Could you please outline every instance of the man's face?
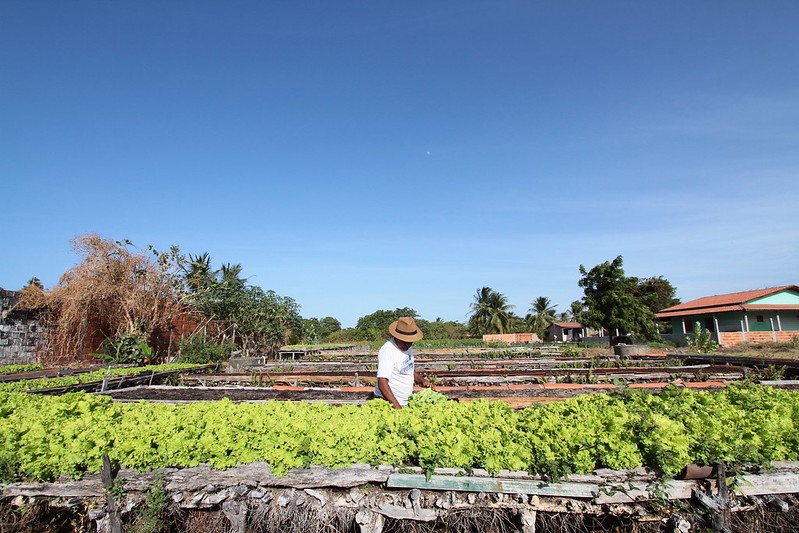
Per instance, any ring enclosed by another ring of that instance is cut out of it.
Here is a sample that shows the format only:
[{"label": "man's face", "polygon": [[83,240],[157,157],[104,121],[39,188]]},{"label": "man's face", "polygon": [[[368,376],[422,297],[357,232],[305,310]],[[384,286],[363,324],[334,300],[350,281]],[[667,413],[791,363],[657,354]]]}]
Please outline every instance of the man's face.
[{"label": "man's face", "polygon": [[409,342],[401,340],[402,339],[395,338],[395,342],[398,348],[402,351],[406,351],[411,348],[413,342]]}]

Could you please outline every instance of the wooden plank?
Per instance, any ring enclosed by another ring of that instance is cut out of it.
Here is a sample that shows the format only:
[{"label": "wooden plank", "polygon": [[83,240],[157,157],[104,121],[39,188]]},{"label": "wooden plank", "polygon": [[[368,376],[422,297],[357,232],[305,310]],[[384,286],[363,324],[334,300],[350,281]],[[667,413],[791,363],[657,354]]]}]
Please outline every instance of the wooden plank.
[{"label": "wooden plank", "polygon": [[108,513],[110,533],[122,533],[122,522],[121,513],[117,506],[114,493],[114,484],[116,473],[112,465],[108,453],[102,455],[101,479],[106,495],[106,509]]},{"label": "wooden plank", "polygon": [[799,493],[799,474],[795,473],[772,473],[768,474],[749,475],[747,474],[736,476],[734,479],[738,481],[732,485],[735,493],[750,496],[769,494],[786,494]]},{"label": "wooden plank", "polygon": [[599,495],[599,486],[592,483],[572,483],[568,482],[550,483],[543,481],[526,481],[514,479],[492,478],[483,478],[471,476],[456,477],[432,475],[428,480],[423,474],[398,474],[390,475],[387,482],[387,487],[394,488],[414,488],[430,490],[447,490],[471,492],[489,492],[519,494],[532,494],[542,496],[550,496],[591,499]]},{"label": "wooden plank", "polygon": [[638,482],[627,482],[620,484],[601,487],[599,496],[593,502],[600,505],[607,504],[626,504],[649,500],[658,499],[678,500],[691,498],[693,489],[700,484],[694,480],[670,480],[656,483]]}]

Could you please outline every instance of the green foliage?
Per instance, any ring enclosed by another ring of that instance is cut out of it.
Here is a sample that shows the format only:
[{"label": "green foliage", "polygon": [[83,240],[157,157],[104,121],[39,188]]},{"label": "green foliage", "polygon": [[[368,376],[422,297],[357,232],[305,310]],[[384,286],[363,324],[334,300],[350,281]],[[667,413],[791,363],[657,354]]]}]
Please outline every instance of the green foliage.
[{"label": "green foliage", "polygon": [[565,357],[572,358],[581,357],[583,353],[583,349],[581,349],[577,344],[569,343],[561,345],[561,354]]},{"label": "green foliage", "polygon": [[588,326],[607,329],[613,335],[615,331],[641,336],[649,340],[659,338],[658,333],[654,325],[654,314],[636,295],[638,278],[625,277],[622,256],[617,256],[613,261],[600,264],[588,271],[581,264],[579,268],[582,277],[578,283],[584,290],[583,304],[586,310],[581,313],[581,321]]},{"label": "green foliage", "polygon": [[416,321],[418,326],[421,328],[425,335],[423,341],[434,341],[439,340],[443,341],[464,340],[468,335],[468,330],[464,324],[454,321],[443,321],[440,317],[433,321],[428,321],[420,319]]},{"label": "green foliage", "polygon": [[44,365],[38,364],[12,364],[0,366],[0,375],[5,374],[23,373],[28,372],[32,372],[44,369]]},{"label": "green foliage", "polygon": [[188,260],[182,264],[184,279],[189,295],[189,301],[205,315],[228,324],[238,345],[246,354],[257,353],[275,354],[282,345],[299,340],[302,330],[302,321],[297,303],[291,297],[281,297],[271,290],[265,291],[259,287],[247,284],[245,279],[240,278],[241,266],[227,264],[217,271],[211,268],[208,253],[196,257],[189,255]]},{"label": "green foliage", "polygon": [[485,344],[481,338],[443,338],[439,339],[433,338],[429,339],[426,337],[414,344],[414,349],[449,349],[462,348],[481,348],[485,346]]},{"label": "green foliage", "polygon": [[505,296],[489,287],[481,287],[475,294],[474,301],[471,305],[472,312],[468,320],[467,326],[470,332],[475,335],[492,334],[501,334],[510,332],[513,318],[511,310],[514,306],[509,304]]},{"label": "green foliage", "polygon": [[799,393],[751,385],[736,385],[719,392],[698,392],[672,387],[658,395],[632,390],[613,395],[595,394],[535,406],[516,412],[505,403],[479,400],[469,403],[435,401],[435,395],[414,395],[408,408],[397,410],[381,399],[361,406],[298,402],[234,403],[228,400],[177,405],[148,403],[117,403],[108,398],[81,393],[47,396],[0,392],[0,473],[6,482],[20,479],[47,480],[99,471],[104,452],[123,467],[146,471],[162,467],[188,467],[206,463],[217,469],[255,461],[268,461],[277,475],[313,464],[339,468],[356,463],[422,466],[427,472],[437,467],[484,468],[493,473],[505,469],[561,476],[571,473],[586,473],[600,467],[625,469],[646,465],[672,477],[688,463],[709,464],[720,460],[747,465],[767,465],[770,461],[799,459]]},{"label": "green foliage", "polygon": [[152,357],[153,351],[147,342],[146,336],[141,333],[121,333],[112,338],[106,339],[104,343],[103,352],[96,355],[108,363],[113,364],[135,364],[139,365],[143,364]]},{"label": "green foliage", "polygon": [[640,279],[633,277],[630,278],[633,284],[633,293],[635,297],[653,313],[657,313],[662,310],[680,303],[680,299],[675,297],[676,290],[669,281],[662,276]]},{"label": "green foliage", "polygon": [[329,336],[341,329],[341,323],[336,319],[332,317],[325,317],[321,319],[311,318],[302,320],[302,334],[301,338],[303,344],[318,344],[326,341]]},{"label": "green foliage", "polygon": [[169,493],[166,489],[166,483],[164,475],[156,475],[155,479],[145,494],[145,499],[142,507],[139,509],[137,517],[131,528],[131,533],[158,533],[166,530],[169,526],[169,522],[166,518],[169,505]]},{"label": "green foliage", "polygon": [[411,395],[410,399],[410,403],[415,404],[435,404],[447,401],[447,397],[444,395],[429,388],[426,388]]},{"label": "green foliage", "polygon": [[552,305],[550,298],[541,296],[532,302],[529,312],[525,319],[526,322],[531,331],[535,333],[540,339],[544,339],[546,330],[555,320],[556,305]]},{"label": "green foliage", "polygon": [[0,384],[0,392],[23,392],[29,390],[60,387],[101,381],[107,377],[133,376],[147,372],[165,372],[193,368],[199,365],[191,364],[174,363],[172,364],[150,365],[138,367],[128,367],[112,368],[85,373],[72,376],[32,379]]},{"label": "green foliage", "polygon": [[386,340],[390,337],[389,328],[390,324],[402,317],[411,317],[416,318],[419,314],[413,309],[406,307],[402,308],[398,308],[392,311],[386,310],[378,310],[371,314],[359,318],[355,328],[357,332],[358,340],[366,340],[370,341],[377,340]]},{"label": "green foliage", "polygon": [[718,344],[713,340],[711,332],[707,329],[702,327],[701,323],[697,321],[694,326],[694,330],[695,334],[687,337],[688,348],[699,353],[712,353],[718,349]]},{"label": "green foliage", "polygon": [[179,352],[177,360],[178,363],[206,364],[226,360],[236,348],[236,345],[232,343],[218,343],[208,340],[205,335],[197,335],[187,338],[181,338],[179,342]]}]

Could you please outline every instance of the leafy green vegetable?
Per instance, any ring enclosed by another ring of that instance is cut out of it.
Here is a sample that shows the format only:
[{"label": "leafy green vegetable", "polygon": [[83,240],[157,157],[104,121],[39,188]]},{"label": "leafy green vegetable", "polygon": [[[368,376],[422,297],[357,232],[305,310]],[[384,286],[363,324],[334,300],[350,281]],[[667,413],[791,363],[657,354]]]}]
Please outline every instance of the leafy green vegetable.
[{"label": "leafy green vegetable", "polygon": [[752,385],[735,385],[719,392],[698,392],[672,387],[658,395],[632,390],[623,393],[586,395],[516,411],[500,401],[478,400],[470,403],[413,401],[407,409],[395,410],[385,401],[373,401],[361,406],[298,402],[234,403],[228,400],[177,405],[141,402],[130,404],[84,393],[44,396],[0,391],[0,476],[6,481],[22,479],[51,480],[65,474],[75,477],[99,470],[104,452],[121,465],[143,471],[164,467],[187,467],[207,463],[218,469],[255,461],[267,461],[278,476],[291,469],[315,464],[338,468],[357,463],[422,466],[428,472],[437,467],[482,468],[494,473],[504,469],[561,476],[570,473],[587,473],[599,467],[619,469],[648,466],[672,477],[688,463],[708,464],[720,460],[747,465],[767,465],[770,461],[799,459],[799,393]]}]

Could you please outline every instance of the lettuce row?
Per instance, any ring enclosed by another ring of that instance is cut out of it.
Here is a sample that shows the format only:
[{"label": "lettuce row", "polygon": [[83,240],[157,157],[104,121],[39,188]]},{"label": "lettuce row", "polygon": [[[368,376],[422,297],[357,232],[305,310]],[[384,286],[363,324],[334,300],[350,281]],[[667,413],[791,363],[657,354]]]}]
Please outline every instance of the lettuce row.
[{"label": "lettuce row", "polygon": [[721,460],[749,465],[765,465],[774,460],[796,460],[799,447],[799,394],[753,385],[737,385],[720,392],[698,392],[673,387],[658,395],[640,391],[587,395],[515,411],[503,402],[479,400],[470,403],[411,401],[410,407],[396,411],[386,402],[378,399],[361,406],[298,402],[234,403],[227,400],[176,405],[141,402],[126,404],[84,393],[72,393],[56,397],[0,392],[0,475],[5,481],[19,479],[51,480],[63,475],[77,477],[100,469],[103,452],[124,466],[145,471],[166,466],[187,467],[205,463],[220,469],[255,461],[267,461],[277,475],[313,464],[342,468],[354,463],[422,466],[427,472],[436,467],[483,468],[493,473],[503,469],[560,476],[570,473],[587,473],[601,466],[621,470],[645,465],[672,477],[688,463],[708,464]]}]

